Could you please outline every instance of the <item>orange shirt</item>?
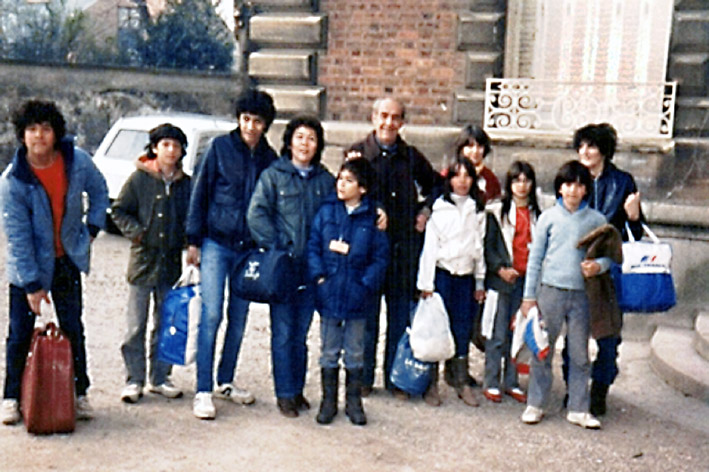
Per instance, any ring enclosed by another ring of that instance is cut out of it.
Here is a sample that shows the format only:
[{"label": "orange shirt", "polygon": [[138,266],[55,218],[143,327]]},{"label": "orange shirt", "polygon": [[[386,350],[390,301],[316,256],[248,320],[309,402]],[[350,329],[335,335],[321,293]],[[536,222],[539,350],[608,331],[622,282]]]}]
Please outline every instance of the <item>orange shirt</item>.
[{"label": "orange shirt", "polygon": [[529,253],[529,243],[531,243],[531,233],[530,212],[528,207],[517,207],[516,214],[515,231],[512,244],[513,254],[513,267],[519,274],[525,274],[526,270]]},{"label": "orange shirt", "polygon": [[60,153],[57,153],[57,157],[51,165],[45,168],[39,168],[31,167],[34,173],[40,181],[46,192],[49,198],[53,217],[54,237],[56,257],[60,257],[64,255],[64,250],[61,241],[61,228],[64,212],[64,205],[68,184],[66,176],[64,159]]}]

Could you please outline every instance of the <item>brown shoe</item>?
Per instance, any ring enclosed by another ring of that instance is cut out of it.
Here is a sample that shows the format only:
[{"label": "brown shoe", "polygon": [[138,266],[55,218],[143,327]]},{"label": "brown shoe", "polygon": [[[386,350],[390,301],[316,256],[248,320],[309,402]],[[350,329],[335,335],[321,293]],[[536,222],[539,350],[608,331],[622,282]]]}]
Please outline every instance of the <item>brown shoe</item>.
[{"label": "brown shoe", "polygon": [[483,396],[487,399],[495,403],[500,403],[502,400],[502,394],[501,394],[499,389],[495,388],[488,388],[490,389],[485,389],[483,392]]},{"label": "brown shoe", "polygon": [[295,418],[299,416],[297,405],[294,399],[290,398],[277,398],[277,405],[281,414],[286,417],[291,418]]},{"label": "brown shoe", "polygon": [[455,389],[459,398],[467,405],[473,407],[479,407],[479,402],[471,387],[468,385],[463,386],[465,387]]},{"label": "brown shoe", "polygon": [[509,389],[505,391],[505,394],[511,397],[520,403],[526,403],[527,401],[527,395],[519,388],[512,388],[514,389]]}]

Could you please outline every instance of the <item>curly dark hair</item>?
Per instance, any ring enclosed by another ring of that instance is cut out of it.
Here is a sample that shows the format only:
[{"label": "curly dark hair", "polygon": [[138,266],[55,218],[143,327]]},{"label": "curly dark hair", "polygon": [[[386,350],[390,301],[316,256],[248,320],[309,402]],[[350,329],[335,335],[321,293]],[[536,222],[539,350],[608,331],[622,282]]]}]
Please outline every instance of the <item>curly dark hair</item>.
[{"label": "curly dark hair", "polygon": [[254,89],[248,89],[237,98],[235,114],[237,118],[243,113],[250,113],[261,117],[265,123],[265,128],[264,133],[268,130],[274,119],[276,114],[273,98],[266,92]]},{"label": "curly dark hair", "polygon": [[573,143],[574,149],[578,152],[583,142],[585,142],[592,146],[596,146],[601,154],[603,155],[606,161],[612,160],[616,149],[617,141],[617,133],[614,127],[608,123],[603,123],[599,124],[590,124],[576,130],[573,139]]},{"label": "curly dark hair", "polygon": [[15,128],[16,136],[19,142],[23,143],[25,129],[30,126],[36,124],[49,123],[53,130],[56,138],[55,149],[61,140],[66,136],[66,123],[63,116],[54,102],[39,100],[28,100],[12,113],[12,122]]},{"label": "curly dark hair", "polygon": [[295,132],[301,126],[315,130],[317,141],[317,148],[314,156],[311,162],[312,165],[316,165],[320,163],[325,144],[324,139],[324,130],[319,120],[312,116],[297,116],[290,120],[287,124],[283,134],[283,144],[281,150],[281,156],[291,159],[291,149],[292,139]]}]

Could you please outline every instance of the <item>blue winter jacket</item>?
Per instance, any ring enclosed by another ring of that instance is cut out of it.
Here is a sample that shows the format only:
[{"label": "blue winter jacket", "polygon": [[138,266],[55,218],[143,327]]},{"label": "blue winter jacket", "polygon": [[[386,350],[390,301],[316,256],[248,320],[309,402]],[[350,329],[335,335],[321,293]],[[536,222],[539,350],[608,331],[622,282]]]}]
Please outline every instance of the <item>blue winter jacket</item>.
[{"label": "blue winter jacket", "polygon": [[253,151],[244,143],[237,128],[228,134],[215,138],[200,165],[192,182],[192,191],[186,225],[187,244],[201,246],[203,239],[207,237],[229,248],[240,249],[251,247],[253,243],[246,221],[248,206],[260,174],[278,157],[263,136]]},{"label": "blue winter jacket", "polygon": [[[317,294],[316,307],[321,316],[340,319],[364,318],[376,304],[380,288],[386,272],[389,254],[388,240],[385,233],[375,227],[376,215],[375,207],[367,197],[351,214],[347,213],[344,203],[331,196],[322,205],[313,222],[307,249],[307,258],[310,277],[315,281],[324,278],[324,282],[317,285]],[[330,250],[331,241],[342,241],[348,245],[347,255]]]},{"label": "blue winter jacket", "polygon": [[[11,163],[3,174],[0,183],[0,196],[4,231],[7,236],[7,252],[6,270],[9,283],[22,288],[29,294],[42,289],[49,291],[53,277],[55,253],[52,210],[46,191],[31,169],[26,157],[27,149],[23,144],[17,150]],[[65,253],[82,272],[88,273],[90,262],[90,240],[105,224],[106,212],[109,202],[105,179],[86,152],[75,147],[70,139],[64,139],[59,144],[59,149],[64,159],[68,184],[61,230],[61,239]],[[84,192],[88,197],[88,208],[84,209]]]}]

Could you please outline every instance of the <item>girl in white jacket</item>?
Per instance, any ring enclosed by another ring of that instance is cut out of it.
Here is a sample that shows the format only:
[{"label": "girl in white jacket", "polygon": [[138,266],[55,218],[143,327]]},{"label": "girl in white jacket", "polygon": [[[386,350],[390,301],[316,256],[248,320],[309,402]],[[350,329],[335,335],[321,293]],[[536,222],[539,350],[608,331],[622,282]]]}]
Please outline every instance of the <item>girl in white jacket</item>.
[{"label": "girl in white jacket", "polygon": [[[484,288],[485,266],[483,246],[485,231],[485,216],[475,183],[476,178],[474,166],[467,159],[459,159],[447,169],[443,195],[435,201],[431,216],[427,223],[423,248],[420,258],[417,286],[423,299],[429,297],[435,291],[440,294],[448,313],[450,324],[456,347],[455,356],[452,363],[454,386],[459,397],[469,406],[480,405],[468,382],[468,348],[475,314],[485,295]],[[423,397],[429,405],[437,406],[441,403],[437,388],[438,370],[436,365],[431,385]]]}]

